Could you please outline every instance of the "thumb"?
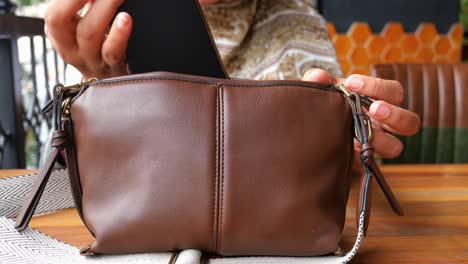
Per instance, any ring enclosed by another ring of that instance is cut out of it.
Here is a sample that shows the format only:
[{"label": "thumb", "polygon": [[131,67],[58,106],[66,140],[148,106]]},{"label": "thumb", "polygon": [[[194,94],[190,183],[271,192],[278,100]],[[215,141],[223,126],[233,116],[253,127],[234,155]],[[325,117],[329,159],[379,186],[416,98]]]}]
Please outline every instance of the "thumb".
[{"label": "thumb", "polygon": [[324,70],[316,68],[311,68],[313,69],[310,69],[305,73],[303,77],[303,81],[305,81],[321,83],[329,84],[336,83],[336,78],[332,76],[327,72]]}]

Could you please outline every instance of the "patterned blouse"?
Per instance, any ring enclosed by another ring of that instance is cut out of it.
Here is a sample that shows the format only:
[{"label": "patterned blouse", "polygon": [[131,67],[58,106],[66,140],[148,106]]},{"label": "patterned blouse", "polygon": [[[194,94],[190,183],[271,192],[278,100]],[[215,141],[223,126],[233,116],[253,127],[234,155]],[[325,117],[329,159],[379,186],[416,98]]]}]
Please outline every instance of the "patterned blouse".
[{"label": "patterned blouse", "polygon": [[301,79],[306,70],[313,67],[323,69],[336,76],[341,76],[342,72],[336,58],[336,54],[327,29],[325,21],[315,9],[315,0],[222,0],[217,4],[202,7],[219,51],[226,68],[231,77],[263,80],[268,79]]}]

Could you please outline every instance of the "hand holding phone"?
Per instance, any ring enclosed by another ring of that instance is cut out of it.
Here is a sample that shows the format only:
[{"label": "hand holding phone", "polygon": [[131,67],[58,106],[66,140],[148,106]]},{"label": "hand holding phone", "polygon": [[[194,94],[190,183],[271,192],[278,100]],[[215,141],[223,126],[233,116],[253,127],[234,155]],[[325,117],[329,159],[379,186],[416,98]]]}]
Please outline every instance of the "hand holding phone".
[{"label": "hand holding phone", "polygon": [[[132,17],[123,12],[117,15],[118,9],[122,4],[122,0],[95,1],[83,0],[55,0],[49,2],[45,17],[45,32],[55,49],[64,61],[78,69],[85,79],[92,77],[104,78],[128,74],[126,56],[126,52],[133,25]],[[139,31],[144,34],[151,35],[146,29],[162,28],[167,29],[171,27],[170,23],[175,20],[186,21],[187,14],[194,13],[189,11],[198,10],[187,6],[199,5],[193,0],[169,0],[165,1],[135,0],[129,0],[122,8],[133,2],[141,3],[138,8],[149,11],[149,20],[137,15],[138,24],[142,27]],[[201,36],[206,45],[202,45],[206,52],[199,52],[206,55],[200,60],[196,60],[195,67],[187,67],[191,69],[196,68],[198,63],[205,63],[206,68],[198,75],[217,76],[225,76],[222,65],[217,55],[210,38],[205,38],[203,34],[190,36]],[[135,60],[156,62],[153,57],[149,57],[147,52],[139,52],[139,48],[143,48],[139,44],[132,44],[136,49],[129,50],[139,54],[129,56],[135,58],[143,56],[142,60]],[[164,63],[157,67],[141,68],[136,64],[131,63],[138,72],[138,67],[144,71],[159,70],[176,71],[180,68],[166,67]],[[163,16],[170,20],[155,16],[163,11],[158,4],[178,3],[170,9],[164,9],[171,12]],[[173,64],[184,59],[185,54],[178,52],[173,52],[163,49],[173,60]],[[159,36],[153,36],[152,41],[163,39],[160,43],[169,43],[169,37]],[[78,14],[80,10],[84,9],[85,5],[89,6],[86,13]],[[190,38],[187,43],[183,43],[183,47],[191,49],[190,44]],[[144,44],[149,51],[153,50],[150,44]],[[185,59],[190,62],[195,61],[186,57]],[[183,40],[178,37],[181,47]],[[194,27],[199,30],[204,27]],[[138,37],[133,42],[138,43]],[[199,11],[197,16],[202,18]],[[175,46],[170,46],[173,51]],[[194,26],[188,23],[188,27]],[[208,34],[205,27],[205,34]],[[143,66],[148,64],[143,62]],[[184,72],[182,68],[179,72]],[[173,54],[182,54],[177,56]]]}]

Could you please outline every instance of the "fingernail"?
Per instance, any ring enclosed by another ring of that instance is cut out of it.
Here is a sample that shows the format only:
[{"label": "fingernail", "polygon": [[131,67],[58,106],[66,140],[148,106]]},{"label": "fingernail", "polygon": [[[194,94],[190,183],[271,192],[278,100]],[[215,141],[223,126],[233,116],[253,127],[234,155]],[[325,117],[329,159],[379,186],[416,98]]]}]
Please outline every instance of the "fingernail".
[{"label": "fingernail", "polygon": [[379,104],[375,110],[374,114],[379,118],[381,119],[385,119],[389,117],[390,113],[390,109],[386,105],[380,104]]},{"label": "fingernail", "polygon": [[364,82],[361,78],[354,76],[352,76],[348,78],[347,79],[345,83],[345,84],[347,88],[353,91],[359,91],[363,88],[364,84]]},{"label": "fingernail", "polygon": [[117,17],[117,27],[121,29],[125,29],[126,28],[128,24],[128,20],[126,16],[123,14],[119,14]]},{"label": "fingernail", "polygon": [[319,71],[315,69],[314,70],[310,70],[306,72],[304,76],[304,80],[307,81],[314,79],[315,79],[314,77],[318,75],[319,73],[320,75],[320,71]]}]

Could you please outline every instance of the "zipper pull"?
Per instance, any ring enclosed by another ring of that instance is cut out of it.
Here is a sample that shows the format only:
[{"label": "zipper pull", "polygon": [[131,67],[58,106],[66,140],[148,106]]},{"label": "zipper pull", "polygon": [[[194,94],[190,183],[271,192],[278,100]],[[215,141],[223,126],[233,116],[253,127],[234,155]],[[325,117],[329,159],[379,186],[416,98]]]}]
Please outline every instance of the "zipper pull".
[{"label": "zipper pull", "polygon": [[[370,105],[374,102],[375,102],[375,100],[367,96],[366,96],[359,94],[360,100],[363,106],[366,110],[369,110]],[[343,83],[339,83],[334,85],[335,89],[336,89],[347,97],[350,97],[351,93],[348,91],[346,89]]]},{"label": "zipper pull", "polygon": [[85,81],[83,81],[79,83],[67,86],[63,86],[62,89],[64,91],[76,89],[81,89],[86,86],[88,86],[94,82],[99,81],[99,79],[95,77],[92,77]]},{"label": "zipper pull", "polygon": [[355,92],[351,92],[347,91],[343,83],[339,83],[334,85],[337,90],[343,94],[351,107],[355,121],[355,137],[358,141],[362,143],[370,141],[373,137],[373,133],[372,126],[370,119],[364,112],[363,114],[361,107],[362,107],[368,110],[370,106],[374,101],[374,100],[366,96],[361,95]]},{"label": "zipper pull", "polygon": [[[403,212],[396,198],[382,174],[378,166],[374,160],[374,149],[370,142],[373,138],[373,134],[371,121],[367,114],[362,112],[362,108],[369,110],[370,105],[375,101],[372,98],[361,95],[355,92],[348,92],[342,82],[334,85],[337,90],[344,95],[351,108],[354,120],[355,138],[359,141],[362,146],[360,157],[365,173],[365,181],[361,185],[360,195],[361,201],[358,205],[357,209],[359,214],[364,216],[364,235],[366,235],[369,222],[370,212],[370,207],[367,208],[370,202],[370,195],[368,195],[369,185],[373,176],[376,179],[388,202],[396,214],[403,215]],[[367,209],[369,212],[365,213]]]},{"label": "zipper pull", "polygon": [[[100,79],[94,77],[85,81],[75,84],[67,86],[65,86],[59,83],[54,87],[54,91],[58,86],[60,89],[59,93],[64,93],[66,92],[70,94],[78,94],[83,88],[88,86],[94,82],[99,80]],[[52,98],[51,100],[47,102],[45,106],[41,109],[41,114],[45,114],[50,112],[53,108],[54,101]]]},{"label": "zipper pull", "polygon": [[336,89],[347,97],[350,97],[350,94],[346,89],[343,83],[338,83],[334,85],[335,89]]}]

